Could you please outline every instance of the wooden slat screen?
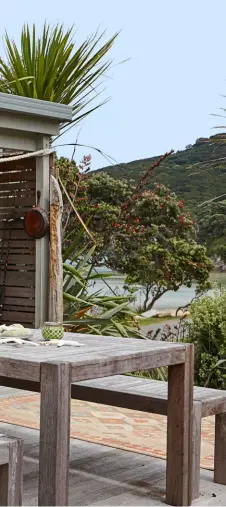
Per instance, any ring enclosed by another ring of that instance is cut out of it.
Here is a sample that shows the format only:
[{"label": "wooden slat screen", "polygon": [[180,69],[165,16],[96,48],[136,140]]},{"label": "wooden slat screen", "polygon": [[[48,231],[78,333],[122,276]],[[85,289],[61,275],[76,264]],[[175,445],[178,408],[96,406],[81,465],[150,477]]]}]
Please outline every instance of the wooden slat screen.
[{"label": "wooden slat screen", "polygon": [[[8,163],[0,163],[0,296],[4,278],[5,262],[8,256],[8,266],[6,276],[4,295],[3,308],[0,308],[0,323],[5,324],[20,323],[26,327],[35,327],[35,241],[26,234],[23,228],[23,218],[27,209],[31,208],[36,202],[36,162],[34,158]],[[4,220],[13,218],[12,223]]]}]

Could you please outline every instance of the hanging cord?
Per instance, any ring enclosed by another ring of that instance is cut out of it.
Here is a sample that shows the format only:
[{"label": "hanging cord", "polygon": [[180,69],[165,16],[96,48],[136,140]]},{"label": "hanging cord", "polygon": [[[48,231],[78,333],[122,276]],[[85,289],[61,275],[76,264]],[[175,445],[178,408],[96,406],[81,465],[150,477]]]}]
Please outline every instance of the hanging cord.
[{"label": "hanging cord", "polygon": [[47,148],[49,149],[44,149],[33,152],[27,153],[25,154],[8,157],[0,157],[0,163],[15,161],[33,157],[44,156],[45,156],[49,155],[55,151],[53,148]]}]

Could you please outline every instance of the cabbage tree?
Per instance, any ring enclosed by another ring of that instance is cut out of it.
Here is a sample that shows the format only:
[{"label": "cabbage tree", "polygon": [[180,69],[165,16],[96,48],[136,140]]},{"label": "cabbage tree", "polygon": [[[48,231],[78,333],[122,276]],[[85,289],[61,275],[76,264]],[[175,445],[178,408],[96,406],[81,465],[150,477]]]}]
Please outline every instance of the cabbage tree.
[{"label": "cabbage tree", "polygon": [[57,25],[52,28],[45,23],[40,37],[37,33],[35,25],[31,28],[27,25],[23,26],[20,40],[18,44],[5,33],[4,37],[5,47],[5,56],[0,57],[0,92],[1,92],[50,101],[73,106],[73,125],[104,103],[95,100],[99,97],[99,88],[102,78],[111,65],[112,61],[105,58],[111,49],[118,34],[113,35],[107,42],[103,42],[104,33],[100,34],[96,33],[92,36],[85,39],[81,45],[77,45],[73,38],[72,32],[73,28],[65,30],[63,25]]}]

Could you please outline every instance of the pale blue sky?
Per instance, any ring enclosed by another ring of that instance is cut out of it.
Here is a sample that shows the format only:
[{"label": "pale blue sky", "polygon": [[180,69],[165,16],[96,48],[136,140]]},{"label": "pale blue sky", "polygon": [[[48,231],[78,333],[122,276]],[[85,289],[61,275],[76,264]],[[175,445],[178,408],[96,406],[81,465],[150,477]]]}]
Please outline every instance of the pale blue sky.
[{"label": "pale blue sky", "polygon": [[[215,132],[211,128],[222,121],[211,116],[220,107],[226,107],[226,100],[221,97],[226,91],[226,0],[141,0],[137,1],[121,0],[87,0],[82,2],[74,0],[41,0],[34,2],[27,0],[4,2],[4,9],[0,21],[0,33],[1,37],[5,29],[18,40],[22,24],[26,22],[35,23],[39,29],[45,20],[50,23],[63,22],[67,27],[74,23],[77,30],[78,43],[96,30],[99,25],[101,30],[107,29],[106,38],[118,30],[122,31],[112,51],[112,55],[116,62],[131,58],[126,64],[114,67],[111,72],[111,79],[106,80],[107,89],[104,96],[111,96],[111,101],[84,121],[79,138],[81,143],[93,145],[108,153],[119,162],[124,162],[159,155],[172,148],[176,150],[182,149],[188,144],[195,142],[196,138],[211,135]],[[101,156],[91,151],[94,169],[108,164]],[[64,139],[65,142],[74,142],[77,135],[77,129],[73,129]],[[77,158],[81,158],[83,153],[87,154],[91,150],[81,149],[77,151]],[[61,153],[70,156],[72,150],[66,147]],[[4,48],[0,42],[0,54]]]}]

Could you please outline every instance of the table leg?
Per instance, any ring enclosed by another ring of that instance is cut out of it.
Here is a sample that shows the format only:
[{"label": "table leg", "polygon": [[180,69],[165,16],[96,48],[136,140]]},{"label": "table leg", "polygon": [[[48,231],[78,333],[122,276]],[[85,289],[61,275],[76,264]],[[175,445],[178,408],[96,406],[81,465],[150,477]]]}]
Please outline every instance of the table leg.
[{"label": "table leg", "polygon": [[166,500],[168,504],[175,506],[187,506],[191,504],[192,498],[192,436],[193,402],[193,386],[194,364],[194,349],[193,345],[187,345],[185,353],[185,363],[174,365],[169,367],[168,384],[168,391],[167,444],[167,463]]},{"label": "table leg", "polygon": [[214,464],[214,482],[224,485],[226,485],[226,427],[226,413],[222,413],[220,414],[216,414],[215,419],[215,443]]},{"label": "table leg", "polygon": [[40,384],[41,398],[40,421],[40,445],[39,468],[39,493],[38,506],[64,506],[68,505],[68,487],[69,465],[70,429],[71,378],[71,371],[69,363],[41,363]]}]

